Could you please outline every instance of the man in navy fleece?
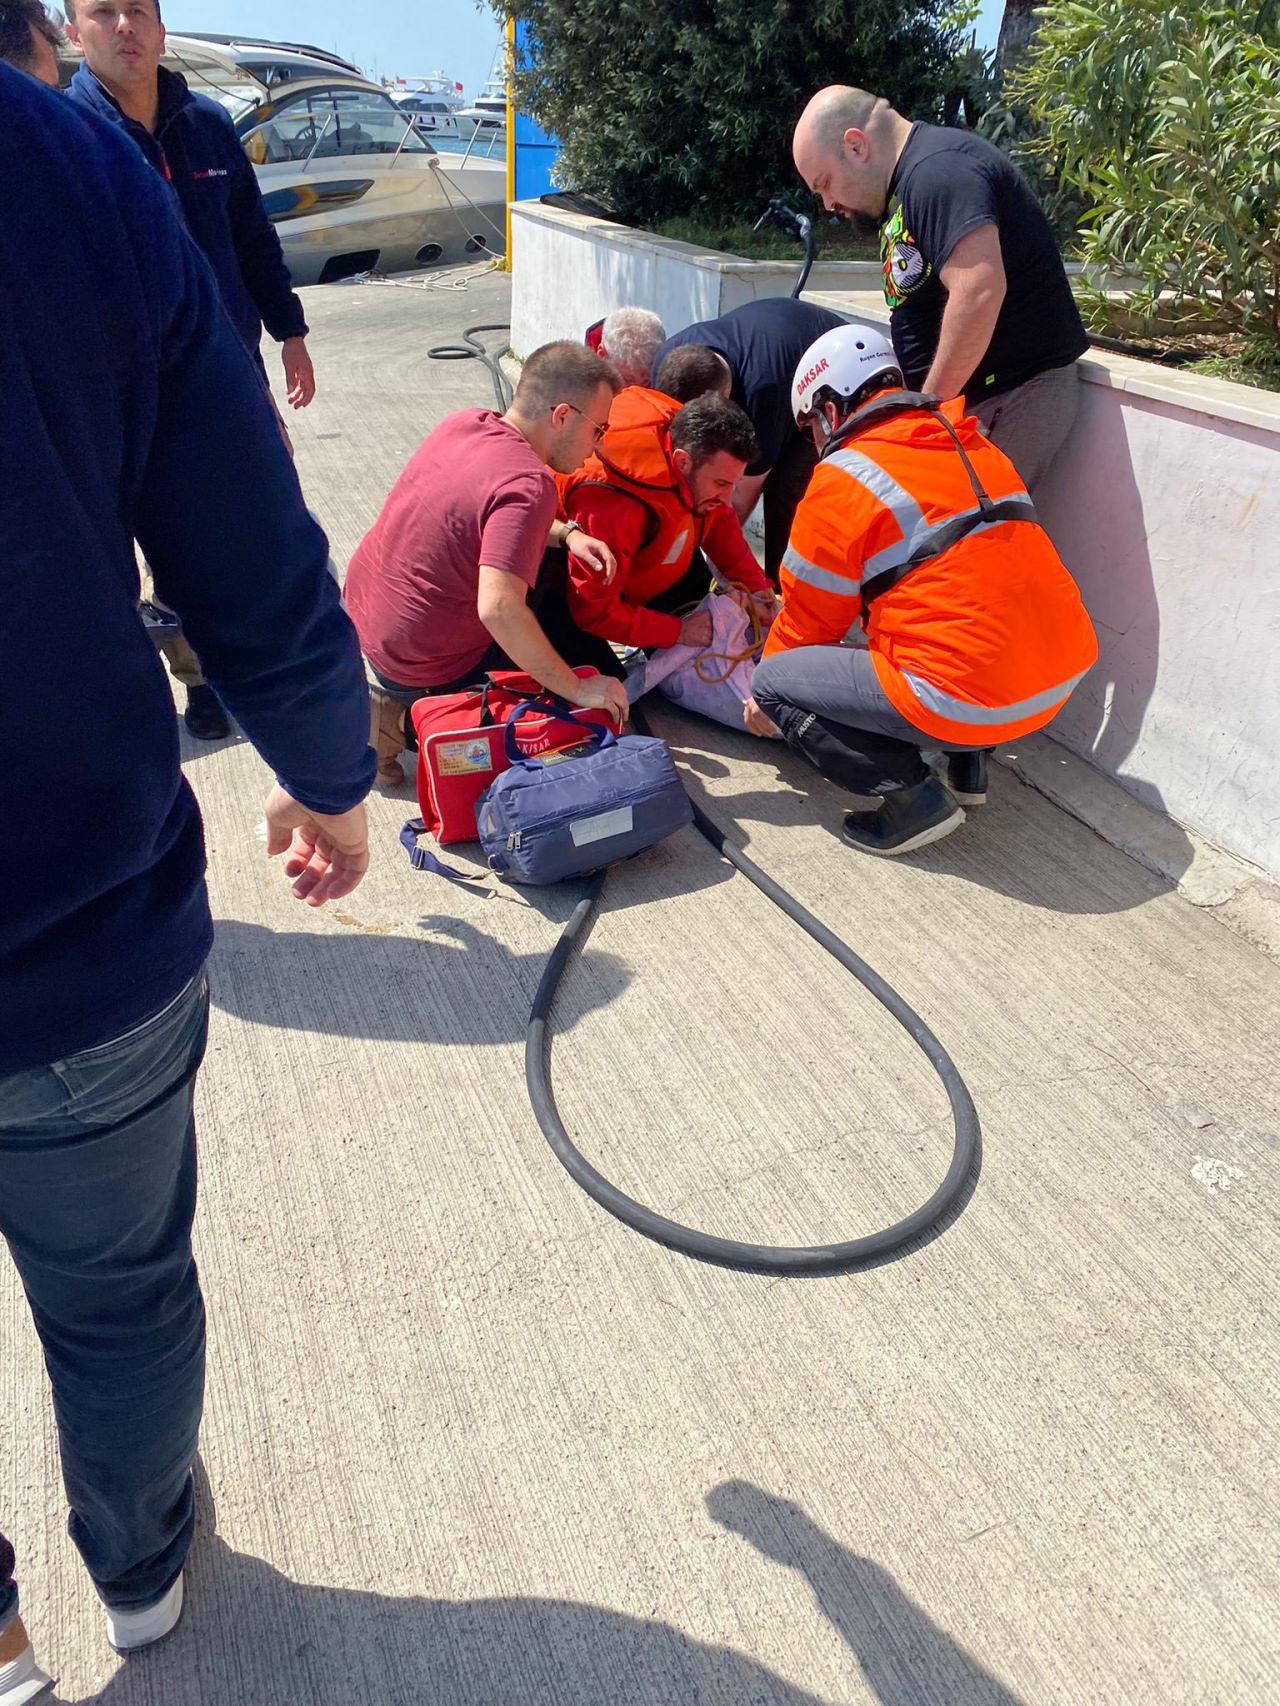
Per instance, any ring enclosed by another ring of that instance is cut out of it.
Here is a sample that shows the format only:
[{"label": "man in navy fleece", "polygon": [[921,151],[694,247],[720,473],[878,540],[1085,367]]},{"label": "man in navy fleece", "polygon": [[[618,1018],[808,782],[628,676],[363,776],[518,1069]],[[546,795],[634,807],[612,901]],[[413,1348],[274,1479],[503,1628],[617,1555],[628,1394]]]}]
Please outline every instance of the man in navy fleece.
[{"label": "man in navy fleece", "polygon": [[[160,66],[166,39],[158,0],[63,0],[69,34],[86,56],[69,86],[68,97],[124,131],[172,187],[189,230],[214,270],[227,309],[267,383],[259,352],[263,326],[281,343],[288,399],[295,410],[307,406],[315,393],[315,377],[306,344],[307,324],[253,170],[238,139],[229,113],[209,97],[191,92],[184,78]],[[215,740],[229,733],[224,712],[205,680],[197,654],[179,633],[163,646],[175,678],[187,688],[186,725],[196,739]]]},{"label": "man in navy fleece", "polygon": [[[134,538],[144,547],[162,597],[178,611],[220,695],[278,779],[266,803],[269,855],[284,852],[294,894],[314,906],[352,891],[368,865],[363,800],[374,776],[366,690],[356,637],[326,569],[327,542],[307,512],[267,394],[167,187],[120,132],[0,64],[0,397],[0,1208],[0,1224],[30,1300],[50,1375],[73,1535],[107,1610],[107,1636],[120,1650],[148,1644],[176,1623],[193,1523],[192,1467],[202,1402],[205,1318],[190,1246],[196,1178],[191,1086],[203,1052],[208,1002],[203,966],[212,941],[199,811],[182,774],[165,674],[138,617]],[[0,1538],[0,1700],[26,1700],[42,1681],[20,1626],[8,1544]],[[67,735],[58,786],[48,785],[44,729]]]}]

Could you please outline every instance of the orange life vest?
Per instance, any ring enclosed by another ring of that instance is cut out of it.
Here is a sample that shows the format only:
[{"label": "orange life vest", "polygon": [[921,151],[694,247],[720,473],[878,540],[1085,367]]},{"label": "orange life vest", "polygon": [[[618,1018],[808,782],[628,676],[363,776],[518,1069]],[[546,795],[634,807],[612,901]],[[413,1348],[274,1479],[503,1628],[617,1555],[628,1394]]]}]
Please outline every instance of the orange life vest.
[{"label": "orange life vest", "polygon": [[961,399],[944,404],[899,391],[872,398],[828,444],[797,512],[780,573],[783,607],[766,641],[766,655],[801,645],[840,643],[864,626],[878,680],[889,701],[912,725],[943,745],[995,745],[1041,728],[1053,718],[1097,657],[1096,638],[1074,582],[1044,532],[1014,466],[964,413]]},{"label": "orange life vest", "polygon": [[572,475],[556,475],[562,514],[573,517],[573,494],[582,487],[602,486],[631,498],[645,511],[646,523],[642,545],[632,558],[626,588],[627,601],[641,606],[676,584],[688,568],[702,540],[704,518],[692,512],[688,487],[672,464],[667,428],[682,405],[663,394],[640,386],[628,386],[615,396],[610,411],[608,428],[597,451]]}]

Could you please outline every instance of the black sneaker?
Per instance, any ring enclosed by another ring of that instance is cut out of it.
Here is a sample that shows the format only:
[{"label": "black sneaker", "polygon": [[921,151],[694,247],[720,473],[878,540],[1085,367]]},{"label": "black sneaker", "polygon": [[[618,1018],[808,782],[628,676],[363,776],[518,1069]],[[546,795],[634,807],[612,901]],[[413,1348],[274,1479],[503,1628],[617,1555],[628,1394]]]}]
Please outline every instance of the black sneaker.
[{"label": "black sneaker", "polygon": [[896,856],[922,848],[947,836],[965,822],[965,813],[947,789],[932,775],[911,788],[891,791],[883,796],[883,803],[878,810],[849,812],[845,817],[841,833],[847,845],[878,856]]},{"label": "black sneaker", "polygon": [[947,753],[945,778],[948,789],[957,802],[965,806],[986,804],[987,800],[987,752],[983,750],[954,750]]},{"label": "black sneaker", "polygon": [[230,733],[230,726],[224,711],[210,687],[203,685],[188,688],[184,721],[192,737],[204,741],[212,741],[224,738]]}]

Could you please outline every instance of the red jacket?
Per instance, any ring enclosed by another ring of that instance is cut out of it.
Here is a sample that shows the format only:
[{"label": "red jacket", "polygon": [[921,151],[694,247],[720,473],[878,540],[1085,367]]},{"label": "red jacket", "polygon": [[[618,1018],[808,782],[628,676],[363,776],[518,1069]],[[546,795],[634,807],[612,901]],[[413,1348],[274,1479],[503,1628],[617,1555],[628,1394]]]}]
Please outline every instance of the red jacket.
[{"label": "red jacket", "polygon": [[627,387],[613,400],[609,429],[598,451],[579,471],[558,481],[565,517],[578,521],[587,533],[608,543],[618,561],[617,574],[608,586],[594,570],[571,555],[569,597],[574,617],[581,627],[614,643],[659,647],[677,643],[681,618],[647,608],[647,602],[674,586],[686,572],[699,545],[725,578],[753,592],[768,585],[731,507],[719,505],[703,517],[693,514],[690,490],[672,464],[667,427],[680,405],[663,395],[640,387]]}]

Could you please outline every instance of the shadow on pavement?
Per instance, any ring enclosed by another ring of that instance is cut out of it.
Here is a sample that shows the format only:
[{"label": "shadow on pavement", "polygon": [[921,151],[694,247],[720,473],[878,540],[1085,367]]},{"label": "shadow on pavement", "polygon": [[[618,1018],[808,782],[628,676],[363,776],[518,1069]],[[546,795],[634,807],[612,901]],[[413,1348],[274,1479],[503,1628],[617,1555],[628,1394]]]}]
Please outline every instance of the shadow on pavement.
[{"label": "shadow on pavement", "polygon": [[295,1583],[253,1556],[235,1552],[213,1535],[200,1538],[189,1562],[190,1609],[175,1635],[155,1650],[128,1660],[92,1700],[102,1706],[351,1706],[606,1706],[743,1706],[832,1706],[730,1649],[699,1643],[668,1624],[567,1601],[522,1597],[456,1601],[402,1598]]},{"label": "shadow on pavement", "polygon": [[1021,1702],[915,1604],[881,1566],[842,1547],[795,1504],[744,1482],[728,1482],[714,1488],[706,1500],[712,1519],[756,1548],[766,1558],[803,1574],[822,1612],[856,1657],[874,1700],[881,1706],[1024,1706]]},{"label": "shadow on pavement", "polygon": [[[207,1479],[196,1469],[200,1531],[187,1568],[189,1612],[170,1640],[125,1662],[93,1700],[99,1706],[204,1706],[204,1702],[249,1702],[265,1706],[588,1706],[835,1706],[730,1648],[699,1642],[668,1623],[577,1602],[523,1596],[456,1601],[377,1594],[294,1582],[257,1557],[235,1551],[217,1537]],[[843,1701],[861,1698],[886,1706],[1023,1706],[1021,1702],[927,1616],[881,1567],[844,1549],[790,1502],[745,1483],[729,1482],[712,1489],[706,1505],[715,1522],[750,1542],[764,1557],[804,1574],[822,1613],[847,1645],[852,1663]]]},{"label": "shadow on pavement", "polygon": [[[524,1038],[530,1004],[550,947],[519,954],[465,919],[433,917],[422,920],[420,940],[396,934],[337,935],[273,930],[229,918],[217,922],[210,967],[213,1006],[254,1024],[341,1037],[441,1044],[502,1045]],[[573,972],[574,1005],[558,1021],[563,1030],[586,1012],[608,1004],[626,989],[631,974],[621,959],[588,946]]]}]

